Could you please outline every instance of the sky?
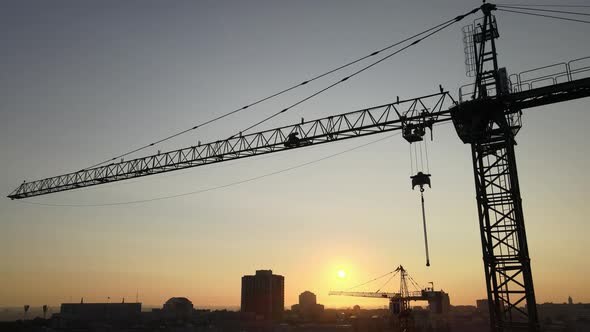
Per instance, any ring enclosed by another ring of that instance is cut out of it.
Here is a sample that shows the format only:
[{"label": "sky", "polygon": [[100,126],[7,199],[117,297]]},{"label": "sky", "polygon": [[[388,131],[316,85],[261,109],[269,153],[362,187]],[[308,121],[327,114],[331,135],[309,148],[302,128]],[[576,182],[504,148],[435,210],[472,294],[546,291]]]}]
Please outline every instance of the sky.
[{"label": "sky", "polygon": [[[249,182],[198,194],[140,204],[89,207],[76,205],[120,203],[197,191],[260,176],[329,156],[387,136],[373,136],[225,163],[19,201],[0,199],[0,306],[55,305],[84,298],[86,302],[138,297],[144,304],[161,305],[172,296],[186,296],[198,307],[240,305],[240,276],[266,268],[285,277],[285,304],[290,306],[304,290],[312,291],[326,307],[387,305],[383,300],[328,296],[328,291],[349,288],[403,265],[417,282],[449,292],[452,304],[472,304],[486,296],[469,146],[461,144],[451,124],[436,127],[429,145],[429,163],[433,186],[425,192],[431,266],[425,267],[419,193],[410,189],[409,145],[398,135],[308,166]],[[22,182],[78,170],[233,110],[480,6],[479,1],[338,1],[334,0],[268,1],[50,1],[0,1],[0,188],[7,195]],[[525,110],[516,151],[537,302],[565,302],[569,295],[577,302],[590,302],[588,243],[588,196],[590,159],[587,145],[588,99]],[[456,97],[459,86],[473,81],[465,73],[461,26],[472,23],[473,16],[259,127],[266,129],[367,107],[437,92],[440,83]],[[515,73],[590,55],[590,25],[498,12],[500,65]],[[147,154],[225,138],[350,73],[349,69],[143,152]]]}]

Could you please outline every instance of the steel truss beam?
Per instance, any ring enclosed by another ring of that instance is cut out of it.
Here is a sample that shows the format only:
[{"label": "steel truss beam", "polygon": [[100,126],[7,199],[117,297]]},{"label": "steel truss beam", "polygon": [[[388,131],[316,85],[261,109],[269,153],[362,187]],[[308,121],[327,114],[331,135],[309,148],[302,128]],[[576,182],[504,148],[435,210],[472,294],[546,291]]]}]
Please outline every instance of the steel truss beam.
[{"label": "steel truss beam", "polygon": [[451,120],[448,109],[452,100],[448,92],[442,91],[438,93],[378,106],[283,127],[245,135],[240,134],[227,139],[121,162],[83,170],[49,178],[23,183],[7,197],[14,199],[19,199],[91,186],[177,170],[200,166],[307,146],[392,131],[401,130],[406,124],[415,122],[432,124]]},{"label": "steel truss beam", "polygon": [[580,79],[548,86],[510,94],[506,96],[501,96],[502,100],[505,104],[509,104],[518,109],[522,109],[546,105],[590,96],[590,78],[583,78]]},{"label": "steel truss beam", "polygon": [[[510,96],[507,79],[498,66],[497,53],[495,40],[499,35],[495,18],[491,12],[496,9],[495,5],[485,4],[481,7],[484,15],[482,24],[474,24],[473,46],[476,54],[476,78],[473,100],[457,107],[453,110],[455,127],[461,139],[471,145],[480,231],[489,308],[491,330],[495,332],[522,331],[539,332],[536,303],[526,236],[514,150],[514,138],[521,126],[520,116],[522,108],[517,107],[518,102],[524,107],[535,106],[535,103],[525,104],[540,95],[539,91],[517,97],[509,102]],[[496,95],[489,95],[491,90]]]},{"label": "steel truss beam", "polygon": [[507,132],[505,135],[471,145],[475,182],[486,282],[490,303],[490,320],[494,331],[539,331],[538,320],[530,262],[514,150],[514,140],[511,132]]},{"label": "steel truss beam", "polygon": [[428,299],[426,292],[416,291],[418,292],[409,292],[405,295],[401,293],[376,292],[364,292],[342,291],[330,291],[329,294],[330,295],[348,296],[359,297],[380,298],[397,299],[403,298],[409,301],[411,300],[416,301],[424,300]]}]

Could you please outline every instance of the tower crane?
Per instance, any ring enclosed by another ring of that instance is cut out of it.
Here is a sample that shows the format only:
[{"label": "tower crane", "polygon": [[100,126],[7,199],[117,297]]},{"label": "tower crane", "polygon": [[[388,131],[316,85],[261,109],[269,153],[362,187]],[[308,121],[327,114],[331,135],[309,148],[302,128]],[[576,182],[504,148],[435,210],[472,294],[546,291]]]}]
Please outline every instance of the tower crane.
[{"label": "tower crane", "polygon": [[[448,310],[449,304],[449,298],[448,294],[442,291],[436,291],[432,288],[426,288],[415,291],[409,291],[408,284],[408,279],[416,286],[418,286],[402,265],[400,265],[392,272],[370,281],[371,282],[391,274],[391,276],[387,282],[389,282],[398,272],[400,276],[400,286],[399,291],[395,293],[387,292],[381,292],[381,289],[374,292],[344,291],[330,291],[329,295],[347,296],[373,298],[380,298],[389,299],[390,303],[389,305],[391,314],[397,318],[396,325],[400,331],[413,331],[410,304],[411,301],[427,301],[432,312],[437,313],[442,313]],[[362,285],[368,284],[364,282]]]},{"label": "tower crane", "polygon": [[[400,100],[391,103],[254,133],[236,135],[229,138],[138,158],[84,169],[71,173],[23,183],[7,196],[12,199],[20,199],[163,173],[172,171],[311,146],[398,130],[409,143],[421,141],[436,123],[452,122],[461,141],[470,146],[473,166],[478,214],[491,328],[494,332],[520,330],[539,331],[539,327],[528,246],[527,242],[514,147],[516,135],[521,127],[521,112],[526,109],[590,96],[590,67],[575,68],[576,59],[567,63],[563,72],[555,75],[543,75],[530,80],[517,74],[508,75],[505,69],[499,67],[495,42],[499,35],[496,18],[492,13],[498,7],[484,1],[483,5],[468,13],[482,12],[483,17],[463,29],[469,50],[468,60],[475,74],[475,82],[461,88],[457,100],[441,88],[439,92],[415,98]],[[430,184],[429,177],[421,176],[414,185]],[[463,19],[468,14],[457,17],[455,21]],[[541,81],[550,83],[539,86]]]}]

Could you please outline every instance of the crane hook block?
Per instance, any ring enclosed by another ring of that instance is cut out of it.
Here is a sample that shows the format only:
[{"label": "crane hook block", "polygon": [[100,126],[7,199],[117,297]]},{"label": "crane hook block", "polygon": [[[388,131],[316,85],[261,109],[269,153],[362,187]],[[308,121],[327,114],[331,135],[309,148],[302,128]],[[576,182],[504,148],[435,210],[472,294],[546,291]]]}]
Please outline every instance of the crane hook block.
[{"label": "crane hook block", "polygon": [[425,174],[422,172],[418,172],[415,176],[411,176],[412,184],[412,189],[416,188],[414,187],[419,185],[420,189],[423,189],[424,185],[428,185],[431,189],[431,185],[430,174]]}]

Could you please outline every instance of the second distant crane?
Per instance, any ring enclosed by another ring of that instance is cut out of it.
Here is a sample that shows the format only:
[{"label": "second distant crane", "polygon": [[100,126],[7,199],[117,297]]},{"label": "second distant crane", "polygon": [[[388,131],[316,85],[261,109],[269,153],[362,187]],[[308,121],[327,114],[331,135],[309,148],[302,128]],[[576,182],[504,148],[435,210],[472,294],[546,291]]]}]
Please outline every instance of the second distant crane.
[{"label": "second distant crane", "polygon": [[397,325],[400,331],[408,331],[412,330],[412,319],[411,314],[410,301],[427,301],[431,312],[439,314],[447,312],[450,305],[449,295],[442,291],[435,291],[433,287],[410,292],[408,288],[408,279],[415,286],[419,287],[418,285],[408,273],[401,264],[396,269],[387,274],[358,286],[361,286],[390,275],[388,282],[399,273],[400,277],[400,287],[398,292],[381,292],[381,288],[374,292],[342,291],[330,291],[328,295],[335,295],[359,297],[389,299],[389,307],[391,315],[395,320],[395,325]]}]

